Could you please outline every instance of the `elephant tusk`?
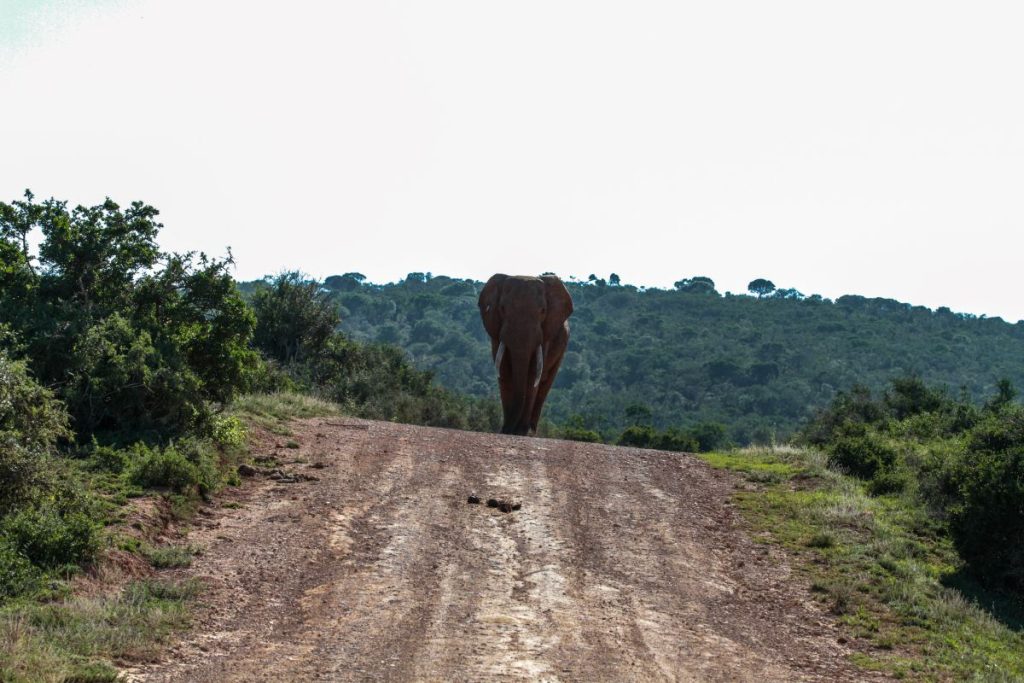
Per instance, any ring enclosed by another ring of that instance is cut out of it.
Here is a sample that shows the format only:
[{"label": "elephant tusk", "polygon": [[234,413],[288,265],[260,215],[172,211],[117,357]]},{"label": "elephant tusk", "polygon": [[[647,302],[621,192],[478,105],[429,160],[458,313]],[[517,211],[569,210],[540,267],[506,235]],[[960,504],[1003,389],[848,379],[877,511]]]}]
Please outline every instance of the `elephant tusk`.
[{"label": "elephant tusk", "polygon": [[495,368],[499,375],[501,370],[501,364],[505,350],[505,344],[502,340],[499,345],[496,354],[494,362]]},{"label": "elephant tusk", "polygon": [[535,380],[534,387],[538,386],[541,379],[542,374],[544,365],[544,358],[542,346],[538,344],[537,353],[537,367]]}]

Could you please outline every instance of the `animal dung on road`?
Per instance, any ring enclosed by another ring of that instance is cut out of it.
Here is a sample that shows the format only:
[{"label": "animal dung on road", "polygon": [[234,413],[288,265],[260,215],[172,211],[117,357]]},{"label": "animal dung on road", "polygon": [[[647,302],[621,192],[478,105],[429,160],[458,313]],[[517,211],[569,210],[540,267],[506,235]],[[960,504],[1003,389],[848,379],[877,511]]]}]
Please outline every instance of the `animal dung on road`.
[{"label": "animal dung on road", "polygon": [[521,503],[502,499],[491,498],[487,500],[486,505],[490,508],[497,508],[503,513],[507,513],[521,509]]},{"label": "animal dung on road", "polygon": [[[509,500],[494,498],[489,498],[486,502],[486,507],[491,508],[495,508],[503,513],[507,513],[520,510],[522,506],[520,502],[516,502]],[[481,498],[475,494],[470,494],[467,498],[467,503],[473,505],[477,505],[481,503]]]}]

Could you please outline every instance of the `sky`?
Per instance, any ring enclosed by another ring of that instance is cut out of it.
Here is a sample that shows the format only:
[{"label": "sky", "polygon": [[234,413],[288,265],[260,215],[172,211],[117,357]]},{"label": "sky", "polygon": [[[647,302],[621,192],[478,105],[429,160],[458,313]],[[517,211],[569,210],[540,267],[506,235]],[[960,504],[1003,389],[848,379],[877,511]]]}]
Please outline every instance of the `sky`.
[{"label": "sky", "polygon": [[759,276],[807,294],[879,296],[1015,321],[1024,319],[1024,55],[1024,3],[983,1],[743,2],[464,1],[262,2],[251,0],[0,0],[0,201],[19,199],[24,189],[76,203],[143,200],[161,210],[163,248],[235,254],[239,280],[297,268],[318,278],[356,270],[376,282],[395,281],[414,271],[484,279],[494,272],[606,277],[615,271],[626,283],[662,287],[694,274],[712,277],[721,291],[743,292]]}]

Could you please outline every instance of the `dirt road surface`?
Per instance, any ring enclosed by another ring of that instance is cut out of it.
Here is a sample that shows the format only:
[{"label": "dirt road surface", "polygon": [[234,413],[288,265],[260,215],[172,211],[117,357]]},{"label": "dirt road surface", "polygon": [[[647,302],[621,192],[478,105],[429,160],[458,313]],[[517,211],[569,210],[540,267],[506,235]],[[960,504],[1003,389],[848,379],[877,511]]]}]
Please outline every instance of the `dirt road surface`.
[{"label": "dirt road surface", "polygon": [[[193,632],[169,652],[165,661],[128,671],[131,681],[734,681],[864,680],[865,674],[852,668],[831,619],[813,602],[778,551],[752,542],[728,501],[737,480],[686,455],[551,440],[470,433],[332,417],[295,422],[293,436],[258,435],[255,454],[276,455],[290,470],[319,479],[286,484],[259,478],[235,493],[242,507],[207,511],[189,537],[206,550],[182,575],[199,577],[206,585]],[[519,500],[522,509],[509,513],[466,502],[469,495]]]}]

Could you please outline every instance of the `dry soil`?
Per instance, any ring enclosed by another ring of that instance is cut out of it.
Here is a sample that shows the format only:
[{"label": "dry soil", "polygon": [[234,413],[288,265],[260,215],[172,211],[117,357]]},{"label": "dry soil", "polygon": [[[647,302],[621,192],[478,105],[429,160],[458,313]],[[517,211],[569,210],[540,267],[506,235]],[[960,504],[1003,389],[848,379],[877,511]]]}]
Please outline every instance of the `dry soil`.
[{"label": "dry soil", "polygon": [[[868,676],[850,666],[833,621],[816,605],[779,550],[752,541],[729,502],[737,480],[689,455],[551,440],[461,432],[334,417],[293,423],[294,436],[256,435],[256,455],[275,455],[287,471],[317,478],[290,483],[256,476],[235,494],[242,507],[206,510],[189,537],[206,550],[182,575],[200,578],[206,584],[193,631],[167,653],[165,660],[128,671],[130,681],[728,681],[862,680]],[[522,503],[520,509],[505,513],[484,503],[491,497]],[[469,495],[480,496],[482,504],[467,503]]]}]

